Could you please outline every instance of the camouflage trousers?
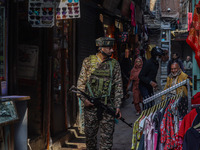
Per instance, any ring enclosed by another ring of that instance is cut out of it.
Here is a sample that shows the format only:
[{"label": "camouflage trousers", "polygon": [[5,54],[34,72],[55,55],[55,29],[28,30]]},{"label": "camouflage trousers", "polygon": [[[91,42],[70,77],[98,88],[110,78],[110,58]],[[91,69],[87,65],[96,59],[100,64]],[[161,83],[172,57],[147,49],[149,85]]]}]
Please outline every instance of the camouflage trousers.
[{"label": "camouflage trousers", "polygon": [[85,123],[85,130],[86,142],[87,150],[97,150],[97,135],[99,127],[100,129],[100,137],[99,150],[111,150],[113,143],[113,138],[114,128],[115,124],[114,117],[108,114],[103,112],[103,116],[102,120],[98,120],[97,115],[97,108],[93,107],[85,107],[84,113]]}]

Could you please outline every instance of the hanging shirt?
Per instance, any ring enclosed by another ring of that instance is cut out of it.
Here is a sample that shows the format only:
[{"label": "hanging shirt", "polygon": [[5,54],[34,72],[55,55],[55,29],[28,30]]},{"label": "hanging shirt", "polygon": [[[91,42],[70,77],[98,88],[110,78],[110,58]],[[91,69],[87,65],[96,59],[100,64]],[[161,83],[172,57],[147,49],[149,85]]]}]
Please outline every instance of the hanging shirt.
[{"label": "hanging shirt", "polygon": [[174,100],[171,100],[171,101],[165,112],[163,119],[161,123],[160,129],[161,131],[161,143],[164,143],[165,147],[164,145],[164,150],[172,149],[177,147],[176,142],[174,128],[173,118],[171,110],[171,105],[173,104]]},{"label": "hanging shirt", "polygon": [[139,142],[141,138],[143,130],[141,129],[139,129],[140,118],[141,118],[145,117],[143,116],[141,117],[140,117],[135,121],[133,129],[132,142],[131,150],[135,150],[138,149],[139,146]]},{"label": "hanging shirt", "polygon": [[193,122],[197,115],[197,113],[196,109],[194,109],[190,111],[191,112],[187,114],[183,119],[178,133],[179,137],[181,137],[183,139],[185,134],[190,127],[192,126]]},{"label": "hanging shirt", "polygon": [[154,113],[151,113],[147,118],[145,121],[144,133],[144,149],[147,150],[153,150],[153,135],[154,129],[152,117]]}]

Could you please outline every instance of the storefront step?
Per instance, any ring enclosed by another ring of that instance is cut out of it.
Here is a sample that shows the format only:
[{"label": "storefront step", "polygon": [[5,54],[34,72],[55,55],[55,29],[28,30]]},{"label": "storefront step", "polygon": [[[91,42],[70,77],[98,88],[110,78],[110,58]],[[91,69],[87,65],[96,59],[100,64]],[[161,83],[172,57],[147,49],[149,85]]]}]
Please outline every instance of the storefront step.
[{"label": "storefront step", "polygon": [[62,144],[62,148],[59,150],[74,150],[72,149],[76,150],[79,149],[77,150],[82,150],[86,149],[85,140],[85,136],[82,134],[80,134],[78,128],[70,128],[72,129],[68,129],[71,133],[72,136],[70,138],[63,146]]}]

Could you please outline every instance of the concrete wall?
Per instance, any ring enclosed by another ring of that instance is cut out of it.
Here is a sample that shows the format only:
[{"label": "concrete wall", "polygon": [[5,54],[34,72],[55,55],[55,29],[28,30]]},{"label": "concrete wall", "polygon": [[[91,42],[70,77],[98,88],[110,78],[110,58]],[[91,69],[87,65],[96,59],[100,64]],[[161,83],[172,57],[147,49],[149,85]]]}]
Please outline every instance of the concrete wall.
[{"label": "concrete wall", "polygon": [[186,58],[186,56],[190,56],[192,59],[192,50],[190,46],[185,42],[187,41],[172,41],[171,44],[171,52],[174,53],[172,52],[177,52],[179,55],[181,60],[184,61]]}]

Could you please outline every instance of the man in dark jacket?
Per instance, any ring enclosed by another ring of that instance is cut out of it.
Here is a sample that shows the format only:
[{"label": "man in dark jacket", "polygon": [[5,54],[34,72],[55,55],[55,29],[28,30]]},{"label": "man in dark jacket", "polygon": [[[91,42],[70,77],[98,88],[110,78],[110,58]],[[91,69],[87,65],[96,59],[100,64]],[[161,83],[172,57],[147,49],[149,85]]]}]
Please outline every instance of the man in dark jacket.
[{"label": "man in dark jacket", "polygon": [[156,89],[158,85],[157,84],[156,80],[157,72],[159,67],[159,63],[158,61],[164,53],[163,50],[157,47],[154,47],[151,52],[151,58],[145,62],[141,71],[139,75],[140,82],[139,84],[139,88],[142,95],[144,99],[148,97],[149,96],[153,95],[153,88]]}]

